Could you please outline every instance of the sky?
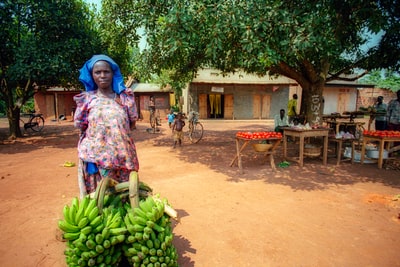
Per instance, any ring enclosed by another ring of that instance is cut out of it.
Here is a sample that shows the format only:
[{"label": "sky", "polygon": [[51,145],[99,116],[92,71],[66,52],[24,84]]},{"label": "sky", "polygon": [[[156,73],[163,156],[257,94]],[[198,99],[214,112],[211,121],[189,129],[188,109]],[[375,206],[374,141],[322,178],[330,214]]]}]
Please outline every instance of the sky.
[{"label": "sky", "polygon": [[101,6],[101,0],[85,0],[85,2],[89,3],[93,3],[99,6]]}]

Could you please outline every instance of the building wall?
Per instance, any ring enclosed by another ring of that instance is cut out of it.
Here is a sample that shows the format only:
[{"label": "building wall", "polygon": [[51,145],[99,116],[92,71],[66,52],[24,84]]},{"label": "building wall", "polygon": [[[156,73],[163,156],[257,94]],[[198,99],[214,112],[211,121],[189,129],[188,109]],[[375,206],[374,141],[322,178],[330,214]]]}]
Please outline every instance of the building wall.
[{"label": "building wall", "polygon": [[78,91],[56,92],[49,91],[45,93],[39,92],[34,95],[35,107],[35,113],[41,113],[46,120],[57,120],[61,115],[65,116],[67,120],[73,120],[73,111],[76,107],[75,102],[73,99],[74,96],[79,93]]},{"label": "building wall", "polygon": [[351,112],[357,110],[356,101],[357,103],[358,89],[356,88],[347,88],[349,87],[328,87],[324,88],[323,94],[324,100],[324,105],[323,114],[342,113],[346,111]]},{"label": "building wall", "polygon": [[153,95],[155,99],[156,108],[160,113],[161,122],[165,120],[164,119],[170,111],[171,108],[170,103],[170,93],[168,92],[156,92],[148,93],[135,92],[136,103],[138,108],[139,117],[140,119],[145,121],[149,121],[150,118],[149,105],[150,96]]},{"label": "building wall", "polygon": [[386,89],[374,88],[366,88],[358,91],[357,106],[357,110],[361,107],[366,107],[374,105],[374,103],[376,103],[378,95],[379,96],[383,96],[383,103],[384,103],[388,104],[390,100],[395,99],[397,98],[396,93]]},{"label": "building wall", "polygon": [[[233,119],[272,119],[277,114],[279,114],[279,110],[282,108],[286,110],[289,93],[289,85],[276,85],[254,84],[231,84],[209,83],[190,83],[188,91],[188,99],[187,112],[192,110],[199,111],[200,95],[220,94],[223,95],[233,95]],[[260,116],[255,118],[254,115],[255,111],[252,109],[256,106],[262,108]],[[266,103],[254,103],[259,99],[266,99],[270,99],[268,107],[262,106]],[[212,89],[216,87],[224,90],[221,92],[214,92]],[[211,117],[200,117],[203,119],[208,119]],[[268,111],[268,116],[265,115],[266,111]]]}]

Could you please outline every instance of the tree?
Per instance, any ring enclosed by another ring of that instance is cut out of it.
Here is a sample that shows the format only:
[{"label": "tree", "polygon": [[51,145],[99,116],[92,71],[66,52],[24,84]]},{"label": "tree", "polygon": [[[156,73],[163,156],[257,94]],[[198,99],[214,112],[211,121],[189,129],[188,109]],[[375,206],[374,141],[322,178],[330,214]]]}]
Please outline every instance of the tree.
[{"label": "tree", "polygon": [[40,1],[28,0],[21,0],[15,1],[8,0],[0,2],[0,17],[2,28],[0,34],[1,44],[0,42],[1,55],[0,76],[1,80],[0,97],[5,103],[7,116],[9,121],[10,138],[21,137],[19,122],[21,106],[39,90],[45,90],[52,86],[76,87],[80,85],[78,81],[79,71],[85,60],[94,54],[103,51],[100,40],[93,22],[93,14],[82,0],[44,0]]},{"label": "tree", "polygon": [[394,92],[397,92],[400,88],[400,75],[397,73],[393,71],[387,70],[376,70],[369,73],[360,79],[360,82],[371,84],[374,84],[376,87],[388,89]]},{"label": "tree", "polygon": [[[332,80],[356,80],[365,73],[349,76],[357,69],[369,70],[382,67],[398,69],[400,64],[399,5],[398,0],[365,1],[361,0],[340,1],[336,0],[318,1],[290,0],[277,1],[261,0],[228,0],[224,1],[200,0],[140,0],[132,2],[120,3],[113,14],[120,21],[125,33],[135,36],[136,28],[145,27],[149,49],[144,52],[148,59],[150,69],[158,73],[164,69],[172,69],[183,75],[175,75],[175,78],[186,77],[188,73],[193,75],[200,68],[205,66],[218,68],[224,72],[233,72],[239,69],[260,75],[277,74],[289,77],[297,81],[303,89],[301,112],[305,114],[310,122],[318,123],[321,113],[322,93],[325,83]],[[378,44],[370,46],[369,41],[376,35],[382,36]]]}]

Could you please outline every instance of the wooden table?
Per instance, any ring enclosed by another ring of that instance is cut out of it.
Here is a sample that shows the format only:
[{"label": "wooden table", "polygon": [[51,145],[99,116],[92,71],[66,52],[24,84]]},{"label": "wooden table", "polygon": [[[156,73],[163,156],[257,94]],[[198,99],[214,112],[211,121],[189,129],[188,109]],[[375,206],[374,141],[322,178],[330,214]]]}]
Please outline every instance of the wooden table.
[{"label": "wooden table", "polygon": [[366,122],[359,122],[351,121],[353,122],[348,121],[334,120],[329,120],[331,121],[326,121],[329,127],[335,129],[335,134],[340,132],[340,126],[343,126],[346,133],[347,128],[352,127],[354,127],[354,132],[351,134],[355,135],[358,129],[362,128],[365,123]]},{"label": "wooden table", "polygon": [[[335,143],[336,147],[336,155],[337,161],[336,165],[339,165],[342,160],[341,158],[342,152],[343,143],[350,143],[351,145],[352,150],[350,160],[352,165],[354,162],[354,156],[355,146],[354,142],[358,140],[354,139],[350,139],[338,138],[329,138],[328,141],[329,142]],[[343,159],[343,161],[345,160],[349,160],[347,159]]]},{"label": "wooden table", "polygon": [[274,161],[273,155],[276,149],[281,142],[281,138],[256,139],[248,139],[237,137],[236,138],[236,154],[232,161],[231,160],[230,166],[232,167],[236,160],[241,174],[243,173],[242,160],[242,152],[251,142],[255,142],[259,143],[261,141],[269,141],[272,145],[272,146],[268,151],[264,152],[257,152],[259,153],[263,153],[267,157],[269,156],[271,167],[274,171],[276,171],[276,167]]},{"label": "wooden table", "polygon": [[360,161],[362,165],[364,162],[365,155],[366,145],[368,141],[374,141],[379,143],[379,147],[378,148],[379,152],[378,161],[378,168],[381,169],[383,165],[383,153],[386,142],[386,147],[388,151],[390,147],[390,145],[394,142],[400,142],[400,137],[386,137],[374,136],[365,134],[363,137],[363,140],[361,154],[361,159]]},{"label": "wooden table", "polygon": [[[328,136],[330,130],[329,128],[309,129],[310,130],[288,127],[283,128],[284,133],[283,140],[283,148],[284,158],[288,160],[294,161],[299,163],[300,167],[303,167],[304,151],[304,139],[308,137],[323,137],[323,164],[326,165],[327,163],[328,138]],[[299,157],[287,157],[287,138],[290,136],[295,137],[299,137],[300,140],[299,145]]]}]

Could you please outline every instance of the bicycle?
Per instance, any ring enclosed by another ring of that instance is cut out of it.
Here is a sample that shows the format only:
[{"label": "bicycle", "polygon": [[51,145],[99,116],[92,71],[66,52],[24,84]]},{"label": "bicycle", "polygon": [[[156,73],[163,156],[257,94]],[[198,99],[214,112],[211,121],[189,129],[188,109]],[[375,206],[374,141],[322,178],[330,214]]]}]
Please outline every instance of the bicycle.
[{"label": "bicycle", "polygon": [[202,123],[198,121],[199,117],[199,113],[194,111],[190,111],[192,112],[189,112],[188,123],[188,136],[191,143],[197,143],[202,139],[204,130]]},{"label": "bicycle", "polygon": [[154,134],[157,130],[157,126],[161,126],[161,123],[159,110],[156,110],[150,109],[150,125],[153,130],[153,132]]},{"label": "bicycle", "polygon": [[20,119],[20,121],[23,125],[23,129],[27,132],[28,129],[32,130],[32,132],[41,132],[44,127],[44,121],[45,121],[42,115],[42,114],[29,113],[27,114],[22,114],[22,116],[21,117],[25,117],[28,116],[29,118],[27,122],[26,122],[21,118]]}]

